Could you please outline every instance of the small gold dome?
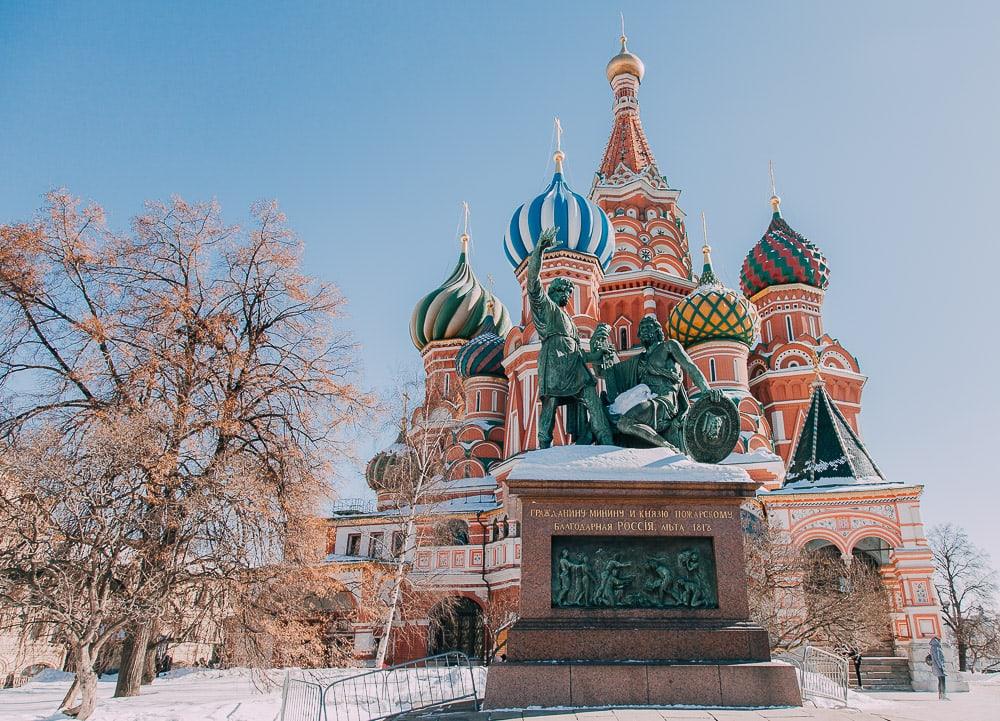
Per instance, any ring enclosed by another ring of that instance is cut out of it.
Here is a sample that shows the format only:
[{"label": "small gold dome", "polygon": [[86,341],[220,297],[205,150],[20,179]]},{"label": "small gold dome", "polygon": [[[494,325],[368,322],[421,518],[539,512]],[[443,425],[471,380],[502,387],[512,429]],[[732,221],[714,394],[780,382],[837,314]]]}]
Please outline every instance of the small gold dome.
[{"label": "small gold dome", "polygon": [[628,50],[627,45],[627,36],[621,35],[621,49],[620,53],[612,58],[607,65],[606,72],[608,81],[611,82],[613,78],[621,74],[626,73],[636,76],[641,81],[644,74],[644,65],[640,58]]}]

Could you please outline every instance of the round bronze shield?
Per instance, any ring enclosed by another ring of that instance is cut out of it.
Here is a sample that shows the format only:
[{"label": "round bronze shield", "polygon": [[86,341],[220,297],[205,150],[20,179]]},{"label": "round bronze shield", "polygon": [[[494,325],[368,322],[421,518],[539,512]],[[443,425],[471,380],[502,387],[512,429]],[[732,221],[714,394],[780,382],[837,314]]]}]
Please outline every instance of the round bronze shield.
[{"label": "round bronze shield", "polygon": [[739,413],[735,404],[727,398],[716,402],[703,394],[691,407],[685,419],[684,428],[684,437],[689,455],[696,461],[706,463],[718,463],[729,455],[735,447],[739,437],[740,429]]}]

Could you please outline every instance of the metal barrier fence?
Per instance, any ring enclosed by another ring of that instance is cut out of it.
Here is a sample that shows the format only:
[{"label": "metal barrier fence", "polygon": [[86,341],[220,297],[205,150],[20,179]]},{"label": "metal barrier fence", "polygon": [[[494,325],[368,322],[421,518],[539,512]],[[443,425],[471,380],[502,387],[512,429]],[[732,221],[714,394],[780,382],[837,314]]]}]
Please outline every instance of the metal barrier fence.
[{"label": "metal barrier fence", "polygon": [[803,698],[811,698],[820,697],[838,701],[846,705],[849,682],[849,667],[847,659],[839,655],[806,644],[799,653],[794,651],[781,654],[776,658],[792,663],[797,669]]},{"label": "metal barrier fence", "polygon": [[464,653],[451,652],[339,679],[321,679],[310,673],[310,679],[296,679],[287,674],[284,682],[280,717],[282,721],[377,721],[403,713],[463,704],[479,711],[482,689],[477,689],[473,663]]}]

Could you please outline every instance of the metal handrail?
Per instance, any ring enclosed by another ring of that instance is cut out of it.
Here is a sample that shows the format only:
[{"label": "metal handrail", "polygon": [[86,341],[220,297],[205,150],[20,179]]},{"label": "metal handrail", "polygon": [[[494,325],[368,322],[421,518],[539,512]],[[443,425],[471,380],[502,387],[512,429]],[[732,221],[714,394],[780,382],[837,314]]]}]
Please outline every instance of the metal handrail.
[{"label": "metal handrail", "polygon": [[792,651],[781,654],[775,657],[788,662],[797,668],[803,698],[811,698],[820,697],[838,701],[846,705],[849,685],[849,672],[847,659],[837,654],[807,644],[802,647],[801,656]]},{"label": "metal handrail", "polygon": [[287,673],[283,689],[280,717],[281,721],[379,721],[404,713],[451,705],[470,700],[477,712],[481,707],[472,661],[462,652],[448,652],[335,680],[327,684],[311,673],[314,680],[294,679]]}]

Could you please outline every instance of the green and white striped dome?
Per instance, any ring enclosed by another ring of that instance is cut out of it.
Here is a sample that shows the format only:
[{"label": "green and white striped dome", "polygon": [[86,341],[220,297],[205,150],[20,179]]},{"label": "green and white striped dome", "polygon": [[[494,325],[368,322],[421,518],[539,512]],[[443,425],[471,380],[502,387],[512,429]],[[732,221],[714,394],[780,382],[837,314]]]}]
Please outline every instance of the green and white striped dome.
[{"label": "green and white striped dome", "polygon": [[454,340],[468,340],[478,335],[489,315],[488,304],[492,299],[493,317],[497,334],[503,338],[512,326],[509,313],[501,301],[479,282],[468,261],[467,243],[463,237],[463,248],[455,268],[446,280],[437,288],[422,298],[414,308],[410,325],[411,340],[419,351],[433,341]]}]

